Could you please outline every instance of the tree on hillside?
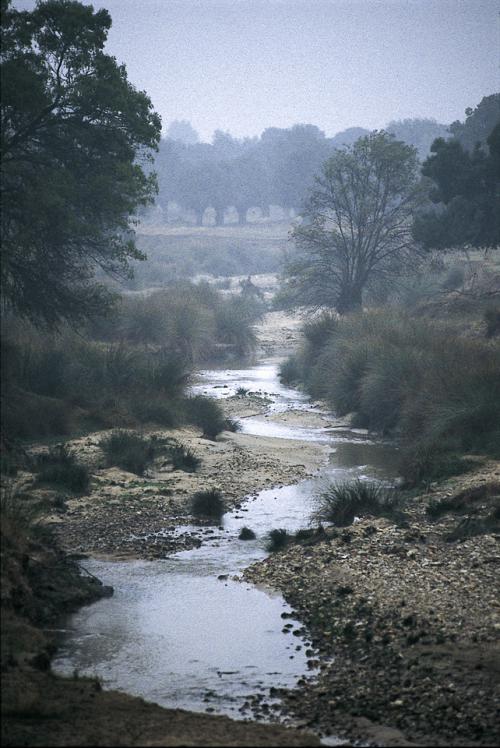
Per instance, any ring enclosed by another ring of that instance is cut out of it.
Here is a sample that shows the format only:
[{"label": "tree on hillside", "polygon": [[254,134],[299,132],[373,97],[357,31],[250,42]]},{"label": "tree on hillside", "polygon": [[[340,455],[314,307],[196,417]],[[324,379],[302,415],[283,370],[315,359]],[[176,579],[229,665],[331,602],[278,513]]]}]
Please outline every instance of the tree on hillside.
[{"label": "tree on hillside", "polygon": [[381,275],[388,275],[398,272],[403,260],[413,248],[411,233],[411,215],[422,198],[416,150],[382,131],[361,138],[352,146],[339,150],[327,161],[303,212],[303,223],[292,232],[297,251],[287,266],[285,291],[295,302],[316,307],[325,306],[335,308],[341,314],[361,307],[363,293],[370,281]]},{"label": "tree on hillside", "polygon": [[495,247],[500,245],[500,122],[490,133],[484,148],[478,143],[472,151],[467,151],[458,140],[436,140],[431,149],[432,153],[422,166],[422,173],[432,181],[433,188],[429,194],[434,207],[426,209],[416,216],[413,231],[415,237],[425,248],[442,249],[468,246],[481,247]]},{"label": "tree on hillside", "polygon": [[156,149],[160,134],[160,120],[146,94],[138,91],[128,82],[125,68],[103,51],[111,20],[108,12],[70,0],[40,1],[32,12],[14,10],[8,0],[2,0],[2,144],[2,285],[5,304],[34,322],[52,325],[64,320],[78,321],[108,305],[111,295],[94,280],[96,268],[113,273],[127,273],[129,258],[140,258],[129,223],[138,208],[151,202],[155,189],[155,175],[144,173],[151,148]]},{"label": "tree on hillside", "polygon": [[484,97],[475,109],[469,108],[465,110],[466,118],[464,122],[457,121],[451,124],[449,129],[454,138],[458,140],[464,149],[470,152],[473,151],[478,143],[484,147],[489,136],[497,124],[500,124],[500,92],[489,96]]}]

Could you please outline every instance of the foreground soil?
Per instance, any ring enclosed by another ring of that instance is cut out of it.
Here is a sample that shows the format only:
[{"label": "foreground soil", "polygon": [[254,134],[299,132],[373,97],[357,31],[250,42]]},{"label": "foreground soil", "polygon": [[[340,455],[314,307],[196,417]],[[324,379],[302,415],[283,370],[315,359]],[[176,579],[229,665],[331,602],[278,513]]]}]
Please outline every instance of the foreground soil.
[{"label": "foreground soil", "polygon": [[[500,658],[499,534],[500,463],[489,463],[470,475],[450,480],[430,493],[407,501],[405,522],[397,525],[387,519],[367,517],[348,528],[327,531],[319,543],[308,546],[294,545],[247,569],[245,579],[279,589],[305,624],[316,649],[310,651],[311,664],[320,667],[320,677],[299,682],[300,690],[282,693],[287,710],[316,730],[385,745],[500,745],[499,692]],[[450,508],[432,520],[425,508],[444,500]]]},{"label": "foreground soil", "polygon": [[[8,702],[4,704],[2,723],[2,743],[11,746],[281,746],[312,746],[320,744],[319,739],[310,733],[271,725],[233,721],[226,717],[192,713],[180,710],[168,710],[136,698],[115,692],[102,692],[98,683],[83,679],[69,681],[40,672],[32,673],[18,670],[11,677],[7,694]],[[17,703],[11,698],[15,692]]]}]

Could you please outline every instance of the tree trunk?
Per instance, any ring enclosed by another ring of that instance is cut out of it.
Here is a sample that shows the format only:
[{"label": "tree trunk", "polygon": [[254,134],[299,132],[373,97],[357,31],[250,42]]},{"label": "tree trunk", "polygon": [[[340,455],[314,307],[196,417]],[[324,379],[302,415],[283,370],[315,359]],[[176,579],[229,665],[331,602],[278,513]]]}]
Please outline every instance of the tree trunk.
[{"label": "tree trunk", "polygon": [[336,304],[336,308],[339,314],[347,314],[361,309],[362,305],[362,287],[355,285],[345,285],[341,290]]},{"label": "tree trunk", "polygon": [[245,225],[247,221],[247,210],[248,209],[244,208],[237,207],[238,217],[238,221],[239,225]]}]

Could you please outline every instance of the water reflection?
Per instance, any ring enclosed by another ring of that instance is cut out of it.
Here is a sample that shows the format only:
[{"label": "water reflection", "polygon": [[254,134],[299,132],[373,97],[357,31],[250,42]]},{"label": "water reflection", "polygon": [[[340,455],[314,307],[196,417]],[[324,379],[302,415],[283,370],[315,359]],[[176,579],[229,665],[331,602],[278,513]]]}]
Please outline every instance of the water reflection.
[{"label": "water reflection", "polygon": [[[107,687],[120,689],[166,706],[202,711],[208,707],[237,718],[248,695],[277,687],[290,687],[308,670],[304,643],[300,638],[283,633],[283,615],[291,612],[282,597],[230,579],[253,562],[266,557],[266,534],[275,527],[293,532],[308,525],[316,504],[316,496],[327,481],[372,475],[386,477],[395,475],[394,449],[370,441],[365,433],[346,429],[306,428],[282,424],[258,416],[242,420],[246,434],[331,443],[330,462],[317,477],[292,486],[266,490],[223,518],[223,525],[202,546],[159,561],[118,563],[86,561],[89,570],[115,589],[115,595],[79,611],[71,620],[69,631],[53,667],[60,673],[70,674],[76,669],[83,674],[97,674]],[[220,397],[231,396],[240,386],[270,396],[269,414],[293,408],[315,410],[304,395],[279,383],[276,364],[267,363],[249,368],[203,372],[193,391]],[[257,539],[243,542],[237,538],[243,525],[253,529]]]}]

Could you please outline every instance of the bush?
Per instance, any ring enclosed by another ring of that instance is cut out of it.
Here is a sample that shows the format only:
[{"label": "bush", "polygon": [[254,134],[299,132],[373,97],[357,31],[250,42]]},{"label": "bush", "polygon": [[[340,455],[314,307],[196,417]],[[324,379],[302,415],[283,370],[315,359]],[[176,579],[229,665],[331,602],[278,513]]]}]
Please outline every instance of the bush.
[{"label": "bush", "polygon": [[235,394],[238,396],[247,396],[249,392],[250,391],[246,388],[239,386],[241,387],[238,387]]},{"label": "bush", "polygon": [[174,444],[168,448],[168,453],[171,460],[174,470],[180,469],[186,472],[195,472],[201,463],[201,461],[191,449],[182,444]]},{"label": "bush", "polygon": [[224,422],[224,430],[229,431],[235,433],[241,431],[242,426],[241,425],[240,421],[237,420],[232,418],[226,418]]},{"label": "bush", "polygon": [[290,385],[297,384],[303,377],[302,369],[300,365],[297,357],[292,355],[281,364],[279,368],[279,378],[282,383],[286,385]]},{"label": "bush", "polygon": [[208,490],[200,491],[194,494],[191,501],[191,514],[197,517],[210,519],[219,522],[226,510],[222,495],[218,489],[210,489]]},{"label": "bush", "polygon": [[186,399],[185,404],[186,417],[189,422],[202,429],[203,434],[206,438],[213,439],[226,428],[226,420],[220,406],[215,400],[200,395]]},{"label": "bush", "polygon": [[253,302],[241,298],[241,296],[230,296],[218,305],[215,309],[216,334],[219,343],[230,347],[239,356],[245,357],[254,350],[257,338],[252,325],[261,314],[256,312]]},{"label": "bush", "polygon": [[463,336],[460,320],[439,321],[413,318],[400,311],[388,309],[355,314],[334,321],[327,340],[317,355],[311,355],[317,348],[317,339],[312,335],[313,347],[306,343],[299,355],[295,370],[311,395],[326,399],[338,415],[353,414],[356,425],[386,433],[402,436],[402,468],[404,478],[412,484],[421,480],[432,480],[466,467],[455,455],[466,453],[487,454],[497,458],[500,450],[500,348],[491,341]]},{"label": "bush", "polygon": [[90,481],[90,472],[87,466],[79,462],[76,455],[64,444],[51,448],[48,453],[37,455],[35,461],[34,468],[37,473],[37,483],[48,483],[63,487],[71,491],[81,493],[85,493],[88,489]]},{"label": "bush", "polygon": [[279,528],[281,529],[274,529],[269,532],[268,538],[268,542],[266,548],[269,552],[276,552],[282,550],[286,547],[292,542],[293,538],[289,534],[286,529]]},{"label": "bush", "polygon": [[351,525],[355,517],[370,515],[392,519],[401,519],[401,513],[399,509],[401,502],[401,497],[395,488],[388,488],[382,484],[356,480],[351,482],[334,483],[320,495],[318,508],[315,514],[316,519],[325,522],[329,522],[339,527]]},{"label": "bush", "polygon": [[121,430],[117,430],[100,441],[99,445],[105,454],[108,466],[118,466],[125,470],[141,475],[143,474],[147,466],[154,458],[158,447],[154,438],[146,438],[132,432]]},{"label": "bush", "polygon": [[249,528],[245,526],[241,530],[238,537],[241,540],[247,541],[248,540],[252,540],[256,538],[256,535],[254,531]]}]

